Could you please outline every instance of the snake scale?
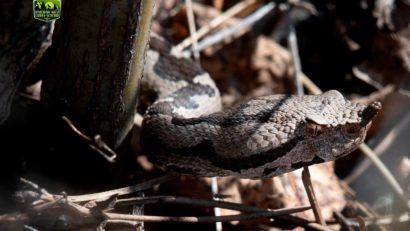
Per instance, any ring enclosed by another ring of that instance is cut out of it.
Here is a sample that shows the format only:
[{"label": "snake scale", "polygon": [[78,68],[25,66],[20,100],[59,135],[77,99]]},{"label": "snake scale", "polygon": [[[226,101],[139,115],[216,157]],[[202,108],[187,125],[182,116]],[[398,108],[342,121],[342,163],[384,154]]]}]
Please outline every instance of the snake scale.
[{"label": "snake scale", "polygon": [[276,176],[301,167],[333,160],[351,153],[362,143],[373,119],[382,106],[379,102],[374,102],[367,106],[351,102],[343,97],[337,90],[331,90],[316,96],[273,95],[255,98],[223,111],[219,91],[209,74],[193,61],[186,58],[178,58],[170,53],[171,47],[159,37],[153,36],[150,42],[151,49],[147,53],[143,82],[143,87],[148,88],[156,93],[157,99],[145,112],[141,133],[141,145],[150,160],[163,170],[177,173],[208,177],[233,175],[245,178],[255,178]]}]

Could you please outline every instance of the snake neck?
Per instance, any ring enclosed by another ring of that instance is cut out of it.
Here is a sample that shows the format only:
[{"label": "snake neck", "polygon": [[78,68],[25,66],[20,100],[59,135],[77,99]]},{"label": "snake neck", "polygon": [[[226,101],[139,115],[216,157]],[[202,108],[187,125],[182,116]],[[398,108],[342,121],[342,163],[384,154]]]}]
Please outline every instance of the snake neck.
[{"label": "snake neck", "polygon": [[181,126],[173,123],[174,119],[184,119],[201,118],[216,112],[221,111],[222,105],[219,91],[211,77],[197,63],[190,59],[177,57],[170,54],[170,45],[156,37],[151,37],[150,44],[151,48],[147,53],[146,63],[144,69],[144,75],[142,87],[150,89],[156,93],[156,99],[152,105],[146,110],[142,130],[144,139],[143,146],[157,145],[164,147],[185,147],[194,145],[215,134],[202,123]]}]

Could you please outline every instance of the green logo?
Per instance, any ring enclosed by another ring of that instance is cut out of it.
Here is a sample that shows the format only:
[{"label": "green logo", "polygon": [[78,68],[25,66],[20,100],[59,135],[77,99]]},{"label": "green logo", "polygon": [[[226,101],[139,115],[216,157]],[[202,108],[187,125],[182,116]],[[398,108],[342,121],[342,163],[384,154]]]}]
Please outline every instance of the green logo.
[{"label": "green logo", "polygon": [[61,0],[33,0],[33,7],[34,17],[35,19],[47,22],[60,18],[61,12]]}]

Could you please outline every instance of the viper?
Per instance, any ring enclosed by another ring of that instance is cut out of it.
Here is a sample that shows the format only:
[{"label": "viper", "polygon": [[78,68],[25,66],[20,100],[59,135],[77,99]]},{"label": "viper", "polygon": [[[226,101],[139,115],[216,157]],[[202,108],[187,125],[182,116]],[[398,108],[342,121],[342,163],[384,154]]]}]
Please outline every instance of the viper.
[{"label": "viper", "polygon": [[254,98],[231,108],[223,110],[219,91],[211,77],[195,62],[187,58],[178,57],[172,54],[172,47],[160,37],[152,36],[150,43],[151,48],[147,52],[146,63],[144,69],[143,88],[155,92],[156,100],[145,112],[141,131],[141,144],[143,151],[155,165],[164,170],[176,173],[210,177],[233,175],[245,178],[256,178],[277,176],[304,166],[335,160],[352,152],[363,142],[373,119],[381,108],[380,101],[366,105],[350,102],[337,90],[331,90],[319,95],[296,96],[292,95],[273,95]]}]

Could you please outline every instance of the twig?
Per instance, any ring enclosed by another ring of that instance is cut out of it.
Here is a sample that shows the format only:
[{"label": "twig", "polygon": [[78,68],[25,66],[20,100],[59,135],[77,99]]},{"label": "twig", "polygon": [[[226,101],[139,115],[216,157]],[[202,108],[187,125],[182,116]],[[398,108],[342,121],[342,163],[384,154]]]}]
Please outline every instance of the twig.
[{"label": "twig", "polygon": [[22,177],[21,176],[20,181],[23,183],[35,190],[39,192],[45,196],[49,198],[53,198],[53,195],[49,193],[46,189],[42,188],[35,183]]},{"label": "twig", "polygon": [[365,154],[377,168],[380,172],[383,175],[399,198],[404,202],[408,209],[410,209],[410,203],[406,196],[405,197],[404,191],[399,184],[392,174],[380,159],[373,151],[373,150],[368,147],[365,143],[362,143],[359,147],[363,154]]},{"label": "twig", "polygon": [[35,183],[24,178],[20,178],[20,181],[28,186],[34,190],[40,192],[40,199],[32,203],[33,207],[33,211],[34,210],[38,212],[54,206],[57,204],[62,204],[66,205],[72,210],[82,215],[89,215],[90,213],[89,209],[74,203],[66,199],[68,198],[65,194],[61,195],[57,195],[57,196],[49,193],[46,189],[40,187],[36,184]]},{"label": "twig", "polygon": [[399,88],[398,91],[400,94],[409,98],[410,98],[410,91],[406,90],[402,88]]},{"label": "twig", "polygon": [[[408,212],[405,213],[398,216],[396,215],[389,215],[378,217],[360,217],[360,216],[356,218],[346,218],[346,222],[349,226],[357,228],[361,226],[362,225],[368,226],[373,225],[390,225],[394,223],[401,223],[408,222],[410,221],[410,217]],[[330,220],[326,222],[329,224],[339,224],[339,221],[334,220]],[[361,221],[357,220],[360,219]]]},{"label": "twig", "polygon": [[293,6],[303,9],[307,11],[311,14],[316,16],[317,15],[319,14],[317,10],[313,4],[307,1],[301,0],[288,0],[288,3]]},{"label": "twig", "polygon": [[365,222],[363,218],[364,217],[359,216],[358,215],[357,220],[359,224],[359,231],[365,231],[367,230]]},{"label": "twig", "polygon": [[38,203],[32,207],[32,210],[37,212],[38,213],[46,210],[50,208],[55,208],[53,207],[61,206],[65,207],[74,212],[82,216],[87,216],[91,215],[91,213],[90,209],[72,202],[68,201],[66,197],[64,196],[59,195],[53,197],[52,200],[48,201],[43,201],[40,203]]},{"label": "twig", "polygon": [[[127,220],[113,219],[108,220],[110,221],[106,221],[106,220],[101,224],[103,228],[102,227],[101,231],[105,231],[106,230],[105,227],[108,222],[113,225],[126,225],[130,227],[134,227],[133,231],[134,230],[139,231],[140,225],[141,224],[138,220],[138,222],[132,220],[132,221]],[[127,230],[126,228],[125,230]]]},{"label": "twig", "polygon": [[204,223],[225,222],[234,221],[238,221],[251,220],[263,218],[271,218],[277,216],[290,214],[305,211],[311,208],[308,206],[302,206],[304,207],[299,207],[279,209],[267,212],[254,213],[250,214],[231,215],[215,217],[216,216],[192,217],[178,217],[164,216],[132,215],[112,213],[104,213],[108,223],[111,219],[116,220],[144,221],[145,222],[173,222]]},{"label": "twig", "polygon": [[117,205],[141,204],[161,203],[182,204],[201,206],[211,207],[215,207],[233,210],[245,212],[267,212],[268,210],[266,209],[230,202],[210,200],[193,198],[180,197],[170,196],[152,196],[148,197],[143,197],[145,198],[137,197],[124,199],[120,199],[117,201]]},{"label": "twig", "polygon": [[69,209],[72,211],[78,213],[76,214],[81,214],[83,216],[88,216],[92,214],[91,210],[85,207],[75,203],[69,201],[65,201],[64,205]]},{"label": "twig", "polygon": [[341,225],[342,229],[343,230],[350,231],[354,231],[354,230],[349,224],[348,220],[342,215],[344,214],[342,214],[338,211],[334,211],[334,217],[338,220],[340,225]]},{"label": "twig", "polygon": [[352,68],[352,72],[355,77],[372,86],[377,89],[380,89],[384,87],[378,82],[369,77],[369,75],[363,72],[356,66]]},{"label": "twig", "polygon": [[[97,134],[93,139],[89,137],[83,133],[75,126],[71,120],[64,116],[62,116],[62,118],[67,124],[73,132],[74,132],[83,139],[88,142],[89,146],[108,161],[108,162],[113,163],[118,155],[102,140],[101,136]],[[104,151],[108,152],[109,154],[108,156]]]},{"label": "twig", "polygon": [[192,49],[196,62],[199,62],[199,57],[200,59],[199,52],[197,49],[198,45],[197,39],[192,35],[196,32],[194,16],[192,6],[192,1],[190,0],[185,0],[185,2],[187,10],[187,14],[188,24],[190,35],[191,40],[192,44],[193,44]]},{"label": "twig", "polygon": [[300,76],[303,84],[306,88],[310,94],[317,95],[322,93],[322,91],[314,82],[310,80],[311,79],[304,74],[303,72]]},{"label": "twig", "polygon": [[[374,147],[374,151],[375,155],[379,156],[389,145],[391,141],[391,140],[395,140],[399,134],[403,132],[403,129],[406,129],[406,124],[410,123],[410,117],[405,117],[404,119],[400,120],[395,124],[393,128],[391,128],[382,141],[378,142],[378,144]],[[357,179],[372,163],[370,159],[366,159],[363,161],[357,166],[355,168],[344,180],[345,180],[345,182],[349,184]]]},{"label": "twig", "polygon": [[288,30],[288,35],[287,37],[288,41],[288,45],[291,52],[293,63],[295,71],[295,75],[294,76],[297,93],[300,96],[304,94],[303,87],[301,79],[301,75],[302,71],[297,42],[297,39],[294,24],[292,19],[290,15],[291,14],[292,6],[289,10],[288,8],[287,16]]},{"label": "twig", "polygon": [[28,225],[24,225],[24,230],[31,231],[37,231],[39,230],[33,227]]},{"label": "twig", "polygon": [[305,189],[315,217],[317,223],[318,223],[325,226],[326,224],[321,213],[316,197],[314,191],[313,186],[310,179],[310,174],[308,168],[309,167],[304,167],[303,171],[302,172],[302,179]]},{"label": "twig", "polygon": [[363,72],[357,67],[353,67],[352,70],[353,76],[359,79],[377,89],[380,91],[381,91],[386,88],[390,88],[390,86],[392,86],[392,91],[396,89],[398,93],[409,98],[410,98],[410,93],[408,90],[395,86],[391,85],[384,86],[378,82],[372,79],[367,73]]},{"label": "twig", "polygon": [[[252,213],[265,212],[270,211],[263,208],[230,202],[209,200],[203,199],[181,197],[167,196],[149,196],[151,197],[139,198],[140,197],[121,199],[117,200],[117,206],[123,206],[137,204],[165,203],[168,204],[182,204],[200,206],[211,207],[215,207],[227,209],[244,212]],[[329,230],[328,228],[317,223],[311,222],[295,216],[289,215],[285,215],[275,218],[276,219],[294,223],[300,226],[317,230]]]},{"label": "twig", "polygon": [[70,196],[66,197],[72,202],[83,202],[87,201],[96,200],[96,201],[105,199],[114,195],[116,195],[120,196],[130,194],[148,189],[153,187],[156,185],[166,182],[170,180],[175,179],[176,176],[172,175],[165,175],[136,185],[121,188],[98,193],[88,194],[76,196]]},{"label": "twig", "polygon": [[221,14],[211,21],[206,25],[202,27],[188,38],[184,40],[179,44],[173,48],[176,52],[181,53],[183,49],[187,47],[192,44],[192,39],[198,40],[205,35],[210,31],[223,23],[230,18],[239,13],[250,6],[258,2],[258,0],[245,0],[238,3],[225,12]]},{"label": "twig", "polygon": [[251,14],[243,19],[235,25],[229,28],[227,28],[207,37],[198,44],[197,51],[200,51],[210,46],[220,42],[225,38],[231,36],[237,32],[252,25],[257,21],[266,15],[274,9],[275,9],[276,5],[274,2],[270,2],[265,5],[261,7]]},{"label": "twig", "polygon": [[62,116],[62,118],[67,124],[71,129],[74,132],[78,135],[85,140],[89,142],[92,142],[92,139],[86,135],[81,132],[73,123],[72,121],[65,116]]},{"label": "twig", "polygon": [[389,215],[391,216],[385,216],[377,218],[363,218],[367,226],[368,225],[388,225],[396,222],[400,223],[405,222],[409,222],[410,220],[410,218],[409,213],[406,213],[399,216]]},{"label": "twig", "polygon": [[314,221],[308,221],[299,217],[291,215],[285,215],[274,219],[279,220],[280,220],[306,228],[308,230],[330,231],[333,231],[329,227],[321,225],[321,224],[313,222]]},{"label": "twig", "polygon": [[[214,201],[217,202],[221,199],[216,196],[214,196],[219,194],[218,182],[218,178],[216,177],[212,177],[211,180],[211,187],[213,198]],[[214,215],[217,217],[221,216],[221,211],[219,207],[214,207]],[[216,225],[216,231],[222,231],[222,223],[220,222],[218,222],[214,225]]]},{"label": "twig", "polygon": [[[143,204],[141,205],[133,205],[132,208],[132,214],[137,215],[144,215],[145,205]],[[134,230],[139,231],[143,231],[145,230],[145,226],[144,222],[134,222],[133,225],[136,229]],[[137,195],[143,198],[145,193],[141,192]]]},{"label": "twig", "polygon": [[[169,176],[164,176],[139,185],[93,194],[78,196],[56,195],[49,194],[46,190],[41,188],[33,182],[23,179],[21,181],[36,190],[41,191],[48,195],[49,201],[34,207],[34,210],[41,211],[52,206],[59,205],[64,205],[66,206],[80,215],[86,216],[91,215],[91,211],[87,208],[75,203],[89,201],[98,201],[105,200],[110,197],[123,195],[136,192],[136,189],[142,190],[151,187],[155,184],[166,180]],[[153,203],[163,203],[186,204],[213,207],[219,207],[239,211],[258,214],[260,213],[273,212],[266,209],[262,208],[229,202],[180,197],[166,196],[154,196],[150,197],[139,197],[124,199],[116,199],[115,204],[120,206],[129,205],[143,205]],[[325,230],[327,229],[322,227],[318,224],[315,224],[297,217],[295,217],[288,215],[282,215],[279,219],[296,220],[298,224],[304,227],[319,227],[319,230]],[[306,210],[310,208],[309,206],[295,208],[299,211],[299,209]],[[274,210],[283,212],[288,210]],[[289,208],[291,212],[293,208]]]},{"label": "twig", "polygon": [[[139,197],[124,199],[116,199],[114,204],[121,206],[132,204],[133,206],[154,203],[173,203],[195,205],[213,207],[217,207],[257,214],[261,213],[272,212],[266,209],[229,202],[218,201],[199,199],[178,197],[166,196],[154,196],[150,197]],[[77,213],[78,215],[90,218],[90,216],[101,214],[99,213],[92,213],[90,209],[76,203],[73,201],[80,202],[102,199],[107,200],[110,196],[115,197],[122,193],[111,190],[111,193],[104,195],[99,195],[99,197],[87,195],[83,195],[84,198],[73,197],[65,195],[54,195],[50,194],[49,200],[33,207],[33,211],[43,211],[48,208],[58,206],[63,206]],[[280,220],[290,221],[302,227],[318,230],[330,230],[318,224],[290,215],[282,215],[274,218]],[[113,219],[109,223],[118,223],[131,225],[135,225],[135,220],[128,221]],[[25,180],[25,182],[31,187],[42,191],[46,193],[47,191],[42,189],[36,184],[30,181]],[[106,222],[102,222],[99,226],[99,230],[104,230]],[[0,216],[0,223],[3,217],[6,221],[8,216],[2,217]],[[114,207],[108,204],[108,208],[112,208]],[[307,206],[301,208],[305,209],[310,208]],[[108,211],[104,205],[104,211]]]},{"label": "twig", "polygon": [[393,84],[389,84],[376,91],[372,93],[368,96],[354,99],[352,101],[357,103],[366,104],[366,105],[371,103],[372,102],[376,101],[380,101],[385,98],[389,95],[394,91],[395,91],[395,88]]}]

